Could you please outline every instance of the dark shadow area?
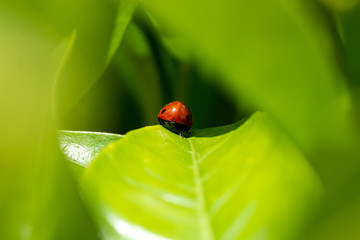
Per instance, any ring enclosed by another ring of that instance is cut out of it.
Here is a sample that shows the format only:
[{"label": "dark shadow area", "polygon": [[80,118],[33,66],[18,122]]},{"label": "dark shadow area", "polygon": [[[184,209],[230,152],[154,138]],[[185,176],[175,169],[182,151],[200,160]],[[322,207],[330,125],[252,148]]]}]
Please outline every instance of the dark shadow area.
[{"label": "dark shadow area", "polygon": [[236,129],[243,125],[251,116],[248,116],[237,122],[232,124],[218,127],[209,128],[203,129],[199,129],[191,130],[190,132],[191,136],[189,137],[195,137],[199,138],[204,137],[213,137],[223,135]]}]

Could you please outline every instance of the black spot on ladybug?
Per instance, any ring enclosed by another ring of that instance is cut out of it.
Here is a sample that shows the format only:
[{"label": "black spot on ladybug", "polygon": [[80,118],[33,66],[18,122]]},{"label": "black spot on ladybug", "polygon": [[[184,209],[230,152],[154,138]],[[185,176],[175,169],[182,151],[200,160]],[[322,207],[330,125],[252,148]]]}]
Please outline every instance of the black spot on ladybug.
[{"label": "black spot on ladybug", "polygon": [[190,121],[190,119],[189,115],[186,115],[187,122],[188,121]]},{"label": "black spot on ladybug", "polygon": [[163,109],[161,112],[162,115],[166,110],[167,109]]}]

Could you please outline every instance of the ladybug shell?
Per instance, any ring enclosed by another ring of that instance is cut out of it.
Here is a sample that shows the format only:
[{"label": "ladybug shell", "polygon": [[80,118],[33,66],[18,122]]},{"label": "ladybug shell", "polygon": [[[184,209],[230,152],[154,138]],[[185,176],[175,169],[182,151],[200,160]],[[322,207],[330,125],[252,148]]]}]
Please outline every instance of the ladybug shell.
[{"label": "ladybug shell", "polygon": [[157,118],[167,121],[171,122],[175,122],[175,123],[187,126],[192,126],[193,124],[193,116],[188,106],[179,101],[174,101],[164,106],[160,111]]}]

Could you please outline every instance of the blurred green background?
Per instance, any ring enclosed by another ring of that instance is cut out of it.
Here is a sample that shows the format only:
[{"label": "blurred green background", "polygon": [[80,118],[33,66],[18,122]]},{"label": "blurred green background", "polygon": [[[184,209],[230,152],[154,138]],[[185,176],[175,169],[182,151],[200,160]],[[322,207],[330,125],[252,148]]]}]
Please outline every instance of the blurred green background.
[{"label": "blurred green background", "polygon": [[304,234],[304,239],[359,239],[360,179],[359,120],[360,50],[360,5],[357,0],[334,0],[304,1],[296,0],[244,1],[240,0],[212,1],[176,1],[96,0],[4,1],[0,3],[0,147],[0,239],[98,239],[97,231],[57,145],[55,129],[98,131],[124,134],[130,130],[157,123],[156,116],[160,108],[170,101],[179,100],[190,106],[194,115],[194,128],[198,129],[233,123],[258,110],[269,112],[281,124],[308,158],[323,182],[326,192],[325,200]]}]

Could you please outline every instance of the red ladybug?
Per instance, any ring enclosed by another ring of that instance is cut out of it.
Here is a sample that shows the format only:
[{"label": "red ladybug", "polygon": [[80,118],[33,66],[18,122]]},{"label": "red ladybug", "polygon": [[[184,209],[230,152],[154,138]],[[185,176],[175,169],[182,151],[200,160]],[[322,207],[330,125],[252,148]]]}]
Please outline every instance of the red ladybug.
[{"label": "red ladybug", "polygon": [[188,106],[179,101],[174,101],[164,106],[160,111],[158,115],[158,119],[159,123],[169,130],[175,133],[180,134],[180,136],[183,136],[183,134],[187,134],[193,124],[193,116]]}]

